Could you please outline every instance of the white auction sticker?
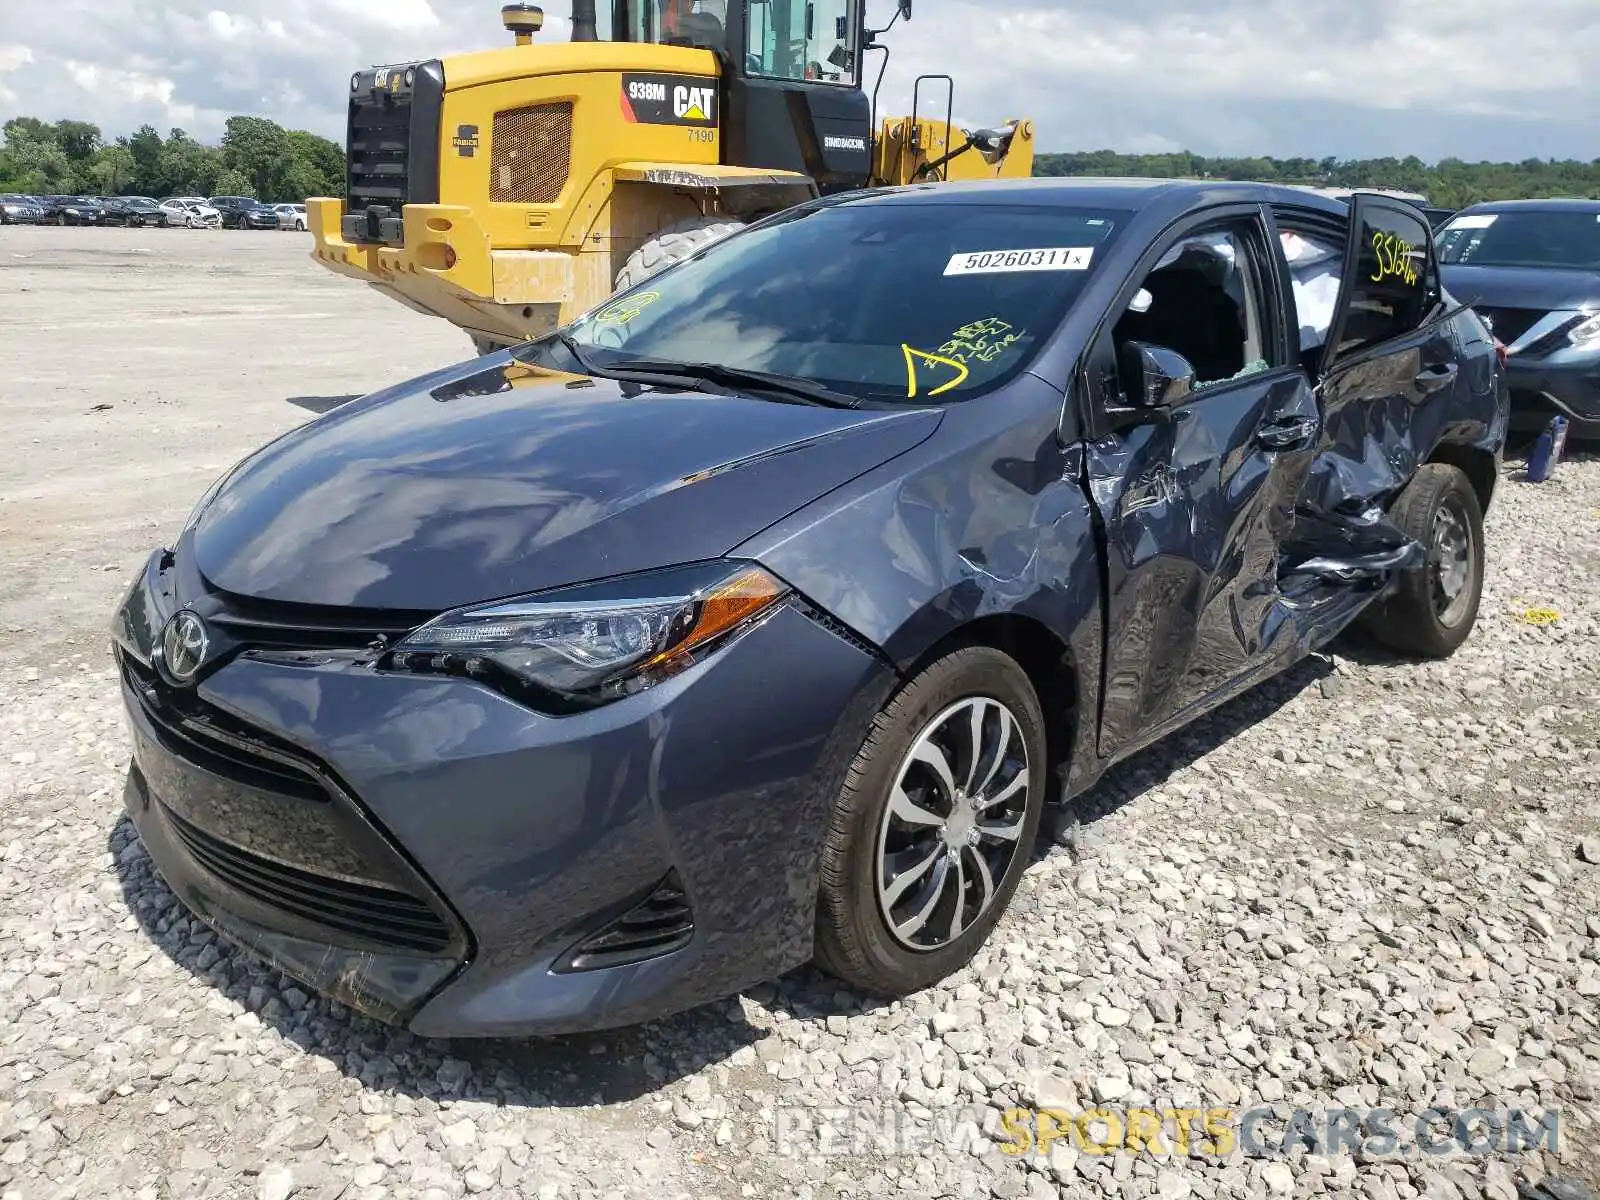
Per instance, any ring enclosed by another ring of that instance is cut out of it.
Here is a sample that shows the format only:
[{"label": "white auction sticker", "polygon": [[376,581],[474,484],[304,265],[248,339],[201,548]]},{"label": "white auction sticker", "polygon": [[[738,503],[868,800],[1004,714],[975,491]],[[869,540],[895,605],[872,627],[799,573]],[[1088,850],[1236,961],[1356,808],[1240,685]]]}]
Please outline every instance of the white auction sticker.
[{"label": "white auction sticker", "polygon": [[1091,263],[1093,247],[1059,248],[1000,250],[958,253],[950,258],[944,276],[1038,271],[1087,270]]},{"label": "white auction sticker", "polygon": [[1465,230],[1487,229],[1495,223],[1498,214],[1477,214],[1460,217],[1450,224],[1449,228]]}]

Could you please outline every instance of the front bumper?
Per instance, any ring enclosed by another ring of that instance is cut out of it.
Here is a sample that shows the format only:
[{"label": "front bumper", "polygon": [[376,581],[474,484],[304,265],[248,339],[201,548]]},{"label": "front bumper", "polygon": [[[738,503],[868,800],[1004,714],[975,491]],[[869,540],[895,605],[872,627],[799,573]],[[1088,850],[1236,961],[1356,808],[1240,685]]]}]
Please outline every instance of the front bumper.
[{"label": "front bumper", "polygon": [[1508,360],[1507,375],[1511,396],[1511,428],[1520,431],[1542,430],[1557,415],[1565,416],[1571,424],[1570,435],[1581,438],[1600,438],[1600,346],[1582,349],[1573,348],[1530,359],[1513,354]]},{"label": "front bumper", "polygon": [[[155,557],[123,607],[123,695],[135,741],[126,805],[157,867],[182,902],[222,933],[300,980],[371,1015],[426,1036],[541,1035],[638,1023],[725,996],[802,964],[811,956],[816,880],[826,813],[892,676],[877,660],[792,604],[672,681],[588,714],[550,718],[466,680],[377,673],[360,654],[242,650],[186,692],[165,687],[126,647],[150,646],[181,590]],[[590,958],[610,965],[571,970],[573,951],[623,929],[668,887],[684,899],[691,930],[664,952]]]}]

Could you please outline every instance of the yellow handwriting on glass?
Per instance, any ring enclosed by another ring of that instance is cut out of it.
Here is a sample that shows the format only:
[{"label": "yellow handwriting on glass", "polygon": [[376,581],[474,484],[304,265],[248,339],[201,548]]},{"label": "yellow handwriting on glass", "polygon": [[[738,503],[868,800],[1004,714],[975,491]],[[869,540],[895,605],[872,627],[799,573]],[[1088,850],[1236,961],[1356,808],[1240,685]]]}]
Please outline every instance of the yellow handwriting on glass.
[{"label": "yellow handwriting on glass", "polygon": [[940,355],[967,363],[974,362],[992,363],[1007,349],[1020,341],[1023,335],[1015,330],[1010,324],[998,318],[987,318],[969,324],[955,331],[947,342],[938,349]]},{"label": "yellow handwriting on glass", "polygon": [[1372,282],[1380,283],[1390,279],[1400,279],[1410,287],[1416,284],[1418,275],[1415,263],[1417,252],[1410,244],[1394,234],[1382,231],[1373,233],[1372,242],[1377,261],[1377,272],[1369,278]]},{"label": "yellow handwriting on glass", "polygon": [[906,343],[902,345],[907,366],[908,376],[907,398],[914,399],[920,394],[917,376],[917,361],[951,368],[958,373],[956,378],[928,392],[929,399],[959,387],[970,376],[970,370],[965,363],[956,358],[915,349]]},{"label": "yellow handwriting on glass", "polygon": [[637,318],[643,311],[660,298],[660,293],[653,291],[646,291],[617,302],[601,310],[593,319],[598,323],[607,323],[626,324]]}]

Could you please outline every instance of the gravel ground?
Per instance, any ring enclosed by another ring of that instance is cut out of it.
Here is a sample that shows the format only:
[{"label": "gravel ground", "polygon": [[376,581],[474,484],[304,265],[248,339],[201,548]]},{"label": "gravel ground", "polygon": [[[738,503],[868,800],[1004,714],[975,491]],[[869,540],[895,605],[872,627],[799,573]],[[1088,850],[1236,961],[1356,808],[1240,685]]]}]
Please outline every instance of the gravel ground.
[{"label": "gravel ground", "polygon": [[[384,1029],[303,992],[222,945],[177,906],[119,813],[128,752],[101,630],[128,572],[225,462],[306,414],[283,398],[349,394],[460,356],[459,335],[314,270],[291,235],[166,234],[137,262],[122,231],[5,231],[0,260],[0,386],[17,455],[0,481],[0,1165],[2,1200],[42,1197],[714,1197],[1403,1196],[1583,1197],[1600,1177],[1600,459],[1573,460],[1546,486],[1527,485],[1510,465],[1489,527],[1490,575],[1478,632],[1451,662],[1417,666],[1348,640],[1120,768],[1088,798],[1074,844],[1043,850],[991,945],[965,973],[907,1002],[868,1006],[809,971],[646,1029],[548,1042],[432,1043]],[[1559,1109],[1562,1152],[1404,1157],[1338,1152],[1262,1157],[1161,1138],[1161,1153],[1098,1155],[1063,1138],[1047,1154],[1007,1155],[1000,1115],[1016,1105],[1084,1109],[1269,1107],[1275,1132],[1299,1109]],[[1551,626],[1525,620],[1539,606],[1561,614]],[[382,347],[381,371],[350,346]],[[873,1125],[858,1137],[838,1109]]]}]

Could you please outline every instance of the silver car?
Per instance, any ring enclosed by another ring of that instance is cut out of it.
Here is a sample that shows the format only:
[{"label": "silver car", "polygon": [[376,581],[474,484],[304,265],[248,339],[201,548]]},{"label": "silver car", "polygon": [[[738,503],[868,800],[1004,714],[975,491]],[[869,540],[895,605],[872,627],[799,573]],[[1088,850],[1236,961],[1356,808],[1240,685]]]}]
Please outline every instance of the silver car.
[{"label": "silver car", "polygon": [[189,228],[221,228],[221,216],[217,210],[204,202],[185,197],[176,197],[163,200],[160,206],[168,211],[170,224],[185,226]]},{"label": "silver car", "polygon": [[278,216],[278,230],[304,231],[308,229],[306,205],[297,203],[285,203],[272,206],[274,211]]}]

